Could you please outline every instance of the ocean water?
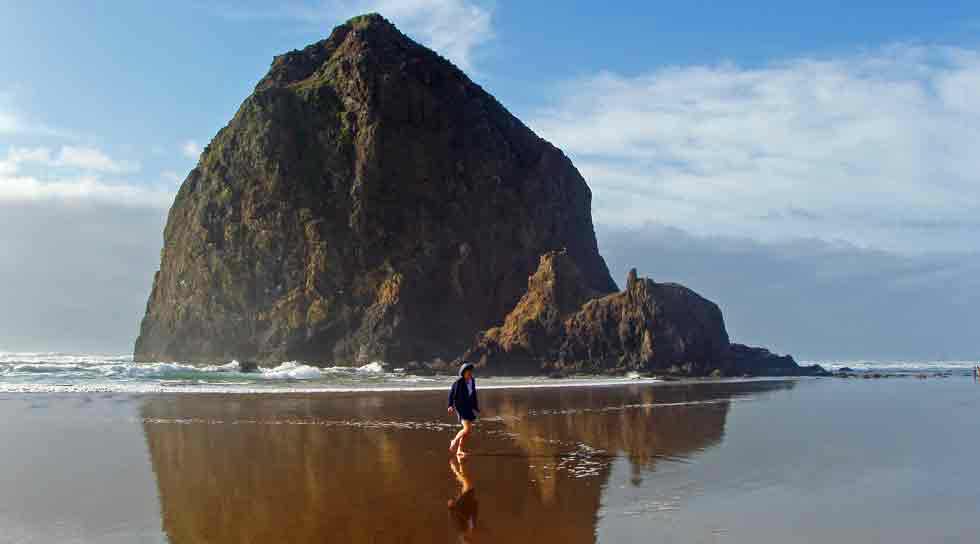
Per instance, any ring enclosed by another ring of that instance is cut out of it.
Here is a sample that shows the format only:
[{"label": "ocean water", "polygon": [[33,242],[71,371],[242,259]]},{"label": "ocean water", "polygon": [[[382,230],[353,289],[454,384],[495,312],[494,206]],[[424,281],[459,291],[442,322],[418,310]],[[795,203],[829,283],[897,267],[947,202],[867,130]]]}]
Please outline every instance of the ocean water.
[{"label": "ocean water", "polygon": [[[442,390],[450,385],[452,378],[445,376],[431,377],[410,375],[399,368],[391,368],[377,361],[360,366],[335,366],[320,368],[289,360],[276,366],[260,368],[258,372],[243,372],[238,361],[233,361],[204,365],[168,362],[135,363],[131,355],[102,355],[47,352],[0,352],[0,392],[46,393],[50,392],[163,393],[279,393],[418,390]],[[481,388],[518,388],[544,385],[561,386],[601,385],[653,380],[628,376],[617,378],[602,378],[586,377],[557,380],[545,378],[481,378]]]},{"label": "ocean water", "polygon": [[828,370],[835,371],[846,367],[858,372],[876,372],[921,374],[922,373],[936,373],[971,374],[980,361],[919,361],[885,360],[878,361],[872,360],[856,360],[852,361],[820,361],[804,362],[800,364],[820,364]]},{"label": "ocean water", "polygon": [[[0,392],[107,392],[140,393],[170,392],[177,393],[258,393],[372,390],[442,389],[448,386],[452,378],[415,376],[407,374],[401,369],[387,367],[380,362],[373,362],[360,366],[336,366],[319,368],[292,361],[261,369],[257,372],[243,372],[237,361],[218,362],[210,365],[196,365],[170,362],[135,363],[131,355],[109,355],[43,352],[0,352]],[[848,367],[860,372],[881,372],[914,374],[939,372],[960,375],[971,375],[976,361],[820,361],[804,362],[820,364],[830,370]],[[641,381],[635,375],[619,378],[584,377],[558,380],[544,378],[488,378],[481,380],[482,388],[599,385]]]}]

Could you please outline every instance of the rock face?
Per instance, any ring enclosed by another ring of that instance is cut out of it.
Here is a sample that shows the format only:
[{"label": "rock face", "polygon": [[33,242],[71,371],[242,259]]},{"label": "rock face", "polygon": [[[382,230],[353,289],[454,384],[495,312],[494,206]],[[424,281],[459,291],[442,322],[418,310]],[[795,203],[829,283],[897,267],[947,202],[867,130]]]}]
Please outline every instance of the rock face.
[{"label": "rock face", "polygon": [[737,344],[731,344],[729,351],[729,358],[731,362],[729,372],[734,375],[769,376],[827,376],[832,374],[818,365],[799,366],[792,357],[787,355],[781,356],[774,354],[765,348],[753,347]]},{"label": "rock face", "polygon": [[551,252],[541,257],[538,269],[529,281],[527,292],[506,319],[502,326],[488,330],[464,356],[494,373],[589,372],[662,371],[674,368],[679,373],[703,375],[723,364],[729,343],[721,312],[716,305],[678,284],[661,284],[637,277],[635,270],[630,273],[624,291],[603,296],[590,290],[571,257],[565,252]]},{"label": "rock face", "polygon": [[451,370],[449,361],[461,354],[495,374],[643,371],[689,375],[797,374],[820,373],[762,349],[730,344],[719,307],[681,285],[656,283],[630,273],[624,291],[619,293],[597,248],[591,216],[591,190],[562,151],[541,139],[449,62],[405,36],[378,14],[354,18],[334,30],[328,39],[277,58],[227,126],[216,135],[180,188],[167,220],[161,259],[135,348],[136,361],[171,360],[208,362],[238,359],[248,367],[294,359],[314,364],[358,364],[377,359],[421,373]]},{"label": "rock face", "polygon": [[[597,248],[591,216],[591,193],[582,177],[562,152],[540,138],[448,61],[408,38],[379,15],[368,15],[336,27],[328,39],[278,57],[228,125],[216,135],[182,185],[168,216],[161,259],[135,348],[135,360],[210,361],[236,359],[266,363],[295,359],[327,365],[379,359],[394,363],[453,358],[463,351],[478,332],[501,322],[520,299],[542,253],[563,248],[576,267],[579,292],[556,295],[576,300],[616,290]],[[589,346],[570,344],[574,358]]]},{"label": "rock face", "polygon": [[823,373],[819,367],[800,368],[790,356],[778,357],[767,350],[730,343],[721,312],[718,306],[682,285],[655,282],[638,276],[631,270],[623,292],[601,295],[591,291],[571,257],[562,251],[542,255],[538,269],[529,281],[527,291],[501,326],[487,330],[463,357],[493,374],[586,373],[635,371],[687,375],[798,375]]}]

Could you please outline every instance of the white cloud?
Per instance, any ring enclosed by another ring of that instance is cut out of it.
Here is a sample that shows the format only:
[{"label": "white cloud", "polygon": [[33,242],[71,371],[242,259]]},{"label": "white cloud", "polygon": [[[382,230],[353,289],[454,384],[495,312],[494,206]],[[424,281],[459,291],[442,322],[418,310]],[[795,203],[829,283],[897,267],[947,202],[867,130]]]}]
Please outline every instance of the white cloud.
[{"label": "white cloud", "polygon": [[4,175],[0,171],[0,202],[32,202],[45,201],[106,204],[140,208],[166,208],[172,203],[175,193],[171,190],[126,183],[111,183],[92,176],[51,180],[42,180],[32,176]]},{"label": "white cloud", "polygon": [[197,160],[203,150],[201,146],[197,141],[193,140],[188,140],[181,144],[180,149],[182,154],[186,157],[190,159]]},{"label": "white cloud", "polygon": [[605,72],[565,85],[554,108],[537,112],[530,125],[571,154],[594,190],[597,222],[633,226],[655,220],[699,234],[745,236],[765,240],[812,237],[909,252],[974,248],[980,229],[980,155],[974,151],[980,136],[980,51],[952,48],[896,46],[848,57],[825,59],[801,58],[760,68],[747,69],[729,65],[664,68],[635,78]]},{"label": "white cloud", "polygon": [[29,162],[35,162],[44,164],[48,164],[52,162],[50,149],[46,147],[12,147],[8,149],[7,162],[16,166],[22,163]]},{"label": "white cloud", "polygon": [[464,0],[384,0],[376,2],[365,2],[362,11],[376,11],[388,17],[406,32],[416,36],[425,44],[448,58],[465,70],[475,69],[473,57],[476,49],[493,38],[492,13],[489,9]]},{"label": "white cloud", "polygon": [[113,159],[99,149],[90,147],[63,146],[55,162],[58,166],[79,168],[83,170],[113,173],[122,173],[139,171],[139,163],[131,161],[121,161]]},{"label": "white cloud", "polygon": [[464,70],[473,71],[475,50],[494,38],[492,23],[492,11],[488,5],[468,0],[324,0],[316,2],[301,2],[287,5],[280,8],[253,7],[239,3],[225,6],[212,10],[219,15],[231,19],[284,19],[313,25],[338,24],[353,16],[373,12],[377,12],[388,18],[402,30],[451,60]]},{"label": "white cloud", "polygon": [[99,172],[116,174],[137,172],[140,168],[139,162],[113,159],[100,149],[92,147],[64,146],[55,154],[49,147],[14,147],[8,148],[6,159],[0,161],[0,170],[15,171],[19,169],[19,165],[25,163],[33,163],[52,168],[72,168],[88,172]]},{"label": "white cloud", "polygon": [[[27,135],[53,137],[71,140],[79,138],[79,135],[67,130],[51,126],[28,119],[26,119],[21,115],[9,109],[0,109],[0,134],[5,135]],[[2,108],[5,100],[4,95],[0,94],[0,108]]]},{"label": "white cloud", "polygon": [[0,111],[0,134],[8,134],[17,132],[19,127],[19,122],[17,118],[11,114],[6,112]]},{"label": "white cloud", "polygon": [[[0,159],[0,202],[6,203],[50,201],[107,204],[130,207],[166,208],[172,201],[175,193],[171,185],[162,188],[117,181],[105,181],[100,176],[104,174],[118,174],[134,171],[134,163],[113,160],[97,149],[65,146],[57,153],[46,147],[9,147],[5,158]],[[22,172],[21,165],[32,163],[44,166],[46,170],[44,177]],[[71,173],[80,169],[84,174],[79,175]]]},{"label": "white cloud", "polygon": [[7,149],[7,156],[0,160],[0,175],[7,174],[12,174],[18,171],[22,163],[30,163],[34,162],[39,163],[46,164],[51,162],[51,149],[44,147],[11,147]]}]

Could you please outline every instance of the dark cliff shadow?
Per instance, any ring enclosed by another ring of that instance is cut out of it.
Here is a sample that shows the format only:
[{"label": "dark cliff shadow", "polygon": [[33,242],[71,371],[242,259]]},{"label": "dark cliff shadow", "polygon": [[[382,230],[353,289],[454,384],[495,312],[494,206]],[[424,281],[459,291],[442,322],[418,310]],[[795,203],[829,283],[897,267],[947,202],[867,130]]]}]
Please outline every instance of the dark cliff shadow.
[{"label": "dark cliff shadow", "polygon": [[141,407],[145,437],[158,488],[163,529],[172,543],[345,542],[405,542],[476,541],[594,543],[603,491],[617,457],[629,459],[635,483],[662,458],[685,458],[721,442],[731,398],[784,387],[787,382],[767,382],[746,387],[735,384],[699,385],[692,387],[629,387],[482,391],[485,419],[480,421],[471,445],[472,456],[447,472],[447,445],[457,426],[444,413],[442,393],[375,393],[305,396],[184,396],[148,398]]}]

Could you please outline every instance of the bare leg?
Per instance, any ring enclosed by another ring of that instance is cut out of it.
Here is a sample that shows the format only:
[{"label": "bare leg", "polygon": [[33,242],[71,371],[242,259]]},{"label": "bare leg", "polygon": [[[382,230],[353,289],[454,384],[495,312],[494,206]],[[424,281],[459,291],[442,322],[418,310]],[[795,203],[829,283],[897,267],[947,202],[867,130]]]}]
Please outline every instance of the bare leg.
[{"label": "bare leg", "polygon": [[459,448],[460,441],[462,438],[463,434],[466,430],[465,424],[462,429],[461,428],[457,434],[453,438],[452,442],[449,443],[449,453],[455,453]]},{"label": "bare leg", "polygon": [[463,428],[458,432],[456,440],[455,438],[457,456],[462,457],[467,456],[464,450],[464,446],[467,440],[472,433],[473,422],[464,419],[462,422]]}]

